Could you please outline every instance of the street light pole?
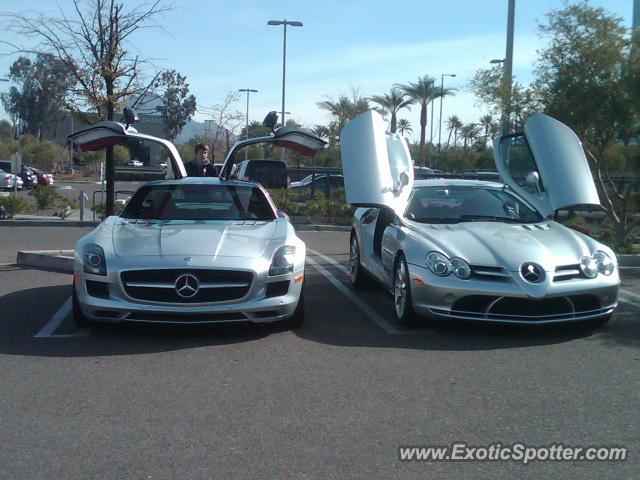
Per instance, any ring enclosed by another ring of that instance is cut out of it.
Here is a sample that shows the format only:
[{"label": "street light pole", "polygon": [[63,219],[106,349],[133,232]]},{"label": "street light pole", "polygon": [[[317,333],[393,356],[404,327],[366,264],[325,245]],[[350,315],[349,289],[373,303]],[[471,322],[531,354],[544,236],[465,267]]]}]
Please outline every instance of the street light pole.
[{"label": "street light pole", "polygon": [[[441,133],[442,123],[443,103],[444,92],[443,87],[443,81],[444,77],[456,77],[456,74],[441,74],[441,80],[440,103],[439,121],[438,138],[438,152],[442,151],[441,150]],[[432,111],[433,113],[433,106]]]},{"label": "street light pole", "polygon": [[[256,93],[259,91],[255,89],[240,89],[237,91],[242,92],[246,92],[246,127],[245,125],[246,133],[246,139],[250,138],[249,137],[248,124],[249,126],[249,99],[250,93]],[[247,160],[248,156],[248,148],[245,148],[245,160]]]},{"label": "street light pole", "polygon": [[[272,26],[276,26],[283,25],[283,69],[282,92],[282,97],[281,120],[283,127],[285,124],[285,103],[286,81],[286,55],[287,33],[287,26],[302,27],[303,23],[299,21],[289,21],[285,20],[271,20],[267,22],[267,25]],[[281,158],[284,162],[285,149],[281,148]]]},{"label": "street light pole", "polygon": [[503,108],[502,121],[502,134],[506,135],[510,133],[511,104],[512,74],[513,58],[514,30],[515,0],[509,0],[508,7],[507,40],[506,38],[506,52],[504,61],[503,86],[505,97],[505,104]]}]

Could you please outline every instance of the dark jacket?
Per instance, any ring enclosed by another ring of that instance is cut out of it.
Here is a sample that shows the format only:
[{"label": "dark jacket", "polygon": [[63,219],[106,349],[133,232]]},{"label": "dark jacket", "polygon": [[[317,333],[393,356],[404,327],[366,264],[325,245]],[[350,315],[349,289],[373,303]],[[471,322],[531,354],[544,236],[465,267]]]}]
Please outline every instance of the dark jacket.
[{"label": "dark jacket", "polygon": [[196,161],[192,159],[192,161],[185,163],[185,169],[188,177],[217,177],[215,166],[211,163],[204,164],[199,166]]}]

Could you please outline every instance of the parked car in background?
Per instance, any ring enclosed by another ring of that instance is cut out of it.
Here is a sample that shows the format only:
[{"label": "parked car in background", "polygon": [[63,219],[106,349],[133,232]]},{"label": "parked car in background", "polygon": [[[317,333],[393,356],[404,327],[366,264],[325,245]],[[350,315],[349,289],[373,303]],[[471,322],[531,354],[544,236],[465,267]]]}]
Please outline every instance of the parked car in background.
[{"label": "parked car in background", "polygon": [[21,168],[21,173],[20,171],[19,176],[23,181],[25,188],[32,188],[38,185],[38,179],[37,175],[32,167],[27,166],[23,164]]},{"label": "parked car in background", "polygon": [[501,178],[499,172],[494,170],[473,170],[462,173],[462,177],[465,178],[478,180],[493,181],[501,181]]},{"label": "parked car in background", "polygon": [[143,162],[140,161],[136,159],[132,159],[128,161],[128,166],[133,167],[141,167],[144,165]]},{"label": "parked car in background", "polygon": [[9,190],[15,189],[13,188],[17,181],[17,189],[19,190],[23,189],[24,184],[21,178],[4,170],[0,169],[0,189]]},{"label": "parked car in background", "polygon": [[301,180],[295,182],[291,182],[290,188],[295,189],[311,188],[312,184],[317,189],[324,190],[328,184],[331,190],[344,187],[344,179],[342,174],[316,174],[314,175],[309,175]]},{"label": "parked car in background", "polygon": [[259,183],[266,188],[288,188],[290,181],[287,172],[286,164],[282,161],[278,160],[244,160],[236,164],[231,174],[230,178],[247,181],[253,181]]},{"label": "parked car in background", "polygon": [[428,167],[424,167],[414,166],[413,168],[414,174],[414,178],[418,179],[425,178],[430,178],[434,176],[435,174],[434,170]]},{"label": "parked car in background", "polygon": [[53,174],[49,173],[46,173],[39,169],[32,167],[31,166],[32,171],[36,174],[37,178],[37,184],[43,186],[49,186],[53,185],[54,180],[53,178]]}]

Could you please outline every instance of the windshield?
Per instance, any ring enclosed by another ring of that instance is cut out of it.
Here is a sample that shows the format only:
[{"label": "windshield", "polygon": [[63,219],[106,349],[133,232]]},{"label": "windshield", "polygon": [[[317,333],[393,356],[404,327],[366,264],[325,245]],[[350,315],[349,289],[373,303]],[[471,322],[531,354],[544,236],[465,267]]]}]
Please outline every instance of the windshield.
[{"label": "windshield", "polygon": [[412,199],[404,216],[410,220],[425,223],[454,223],[470,221],[507,222],[516,223],[535,223],[541,221],[542,217],[530,207],[511,193],[501,188],[482,186],[430,186],[414,188]]},{"label": "windshield", "polygon": [[261,188],[250,186],[214,185],[198,184],[175,184],[163,185],[145,185],[136,192],[122,212],[121,217],[133,219],[180,220],[273,220],[277,217]]}]

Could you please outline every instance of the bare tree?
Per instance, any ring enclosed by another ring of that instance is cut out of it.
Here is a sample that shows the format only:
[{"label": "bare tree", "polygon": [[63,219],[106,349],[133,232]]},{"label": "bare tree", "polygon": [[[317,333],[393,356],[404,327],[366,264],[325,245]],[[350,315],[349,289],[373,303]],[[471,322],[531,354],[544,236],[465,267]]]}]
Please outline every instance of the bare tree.
[{"label": "bare tree", "polygon": [[221,150],[223,146],[228,152],[232,142],[231,138],[245,122],[245,118],[244,114],[234,109],[234,105],[239,99],[239,95],[237,92],[229,91],[222,102],[211,107],[200,107],[199,111],[210,115],[216,126],[215,132],[212,141],[212,151]]},{"label": "bare tree", "polygon": [[[162,0],[157,0],[151,4],[138,6],[128,11],[124,11],[124,5],[112,0],[73,0],[73,15],[69,16],[60,6],[58,18],[34,13],[18,14],[9,13],[1,15],[7,22],[6,29],[19,37],[26,37],[36,41],[34,46],[26,47],[14,42],[4,41],[18,53],[48,53],[59,59],[68,69],[74,84],[67,97],[66,106],[79,115],[88,123],[104,120],[114,120],[115,112],[119,110],[126,99],[142,97],[152,86],[157,78],[158,72],[145,82],[145,69],[151,66],[150,61],[130,52],[128,45],[131,36],[140,29],[159,26],[154,19],[173,8],[162,4]],[[113,147],[107,147],[106,152],[106,182],[107,186],[106,209],[107,215],[113,214],[114,192],[114,172]],[[92,111],[94,115],[85,115],[86,110]]]}]

